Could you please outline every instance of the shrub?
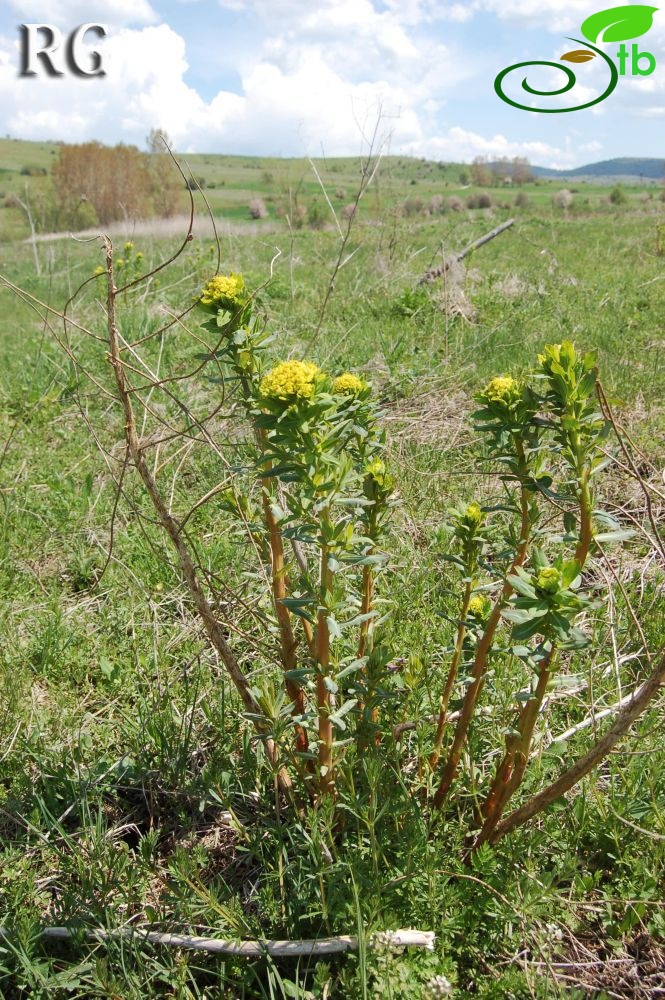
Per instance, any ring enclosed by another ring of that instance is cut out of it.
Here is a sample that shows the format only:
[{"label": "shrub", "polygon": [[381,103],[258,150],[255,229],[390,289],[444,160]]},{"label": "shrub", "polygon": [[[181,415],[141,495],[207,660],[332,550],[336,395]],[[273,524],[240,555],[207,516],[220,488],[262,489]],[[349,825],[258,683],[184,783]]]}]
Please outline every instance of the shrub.
[{"label": "shrub", "polygon": [[469,209],[484,209],[493,207],[493,201],[491,195],[486,192],[469,195],[466,200],[466,207]]},{"label": "shrub", "polygon": [[269,215],[264,201],[260,198],[253,198],[249,203],[248,210],[249,208],[249,214],[251,218],[257,220],[266,218]]},{"label": "shrub", "polygon": [[530,206],[530,200],[528,196],[525,192],[520,191],[517,195],[514,203],[515,207],[524,209]]},{"label": "shrub", "polygon": [[423,202],[421,198],[417,197],[409,197],[404,202],[402,207],[403,213],[407,218],[412,218],[422,213],[423,209]]},{"label": "shrub", "polygon": [[552,196],[552,203],[554,208],[566,211],[569,209],[572,204],[574,199],[571,191],[567,189],[563,189]]},{"label": "shrub", "polygon": [[610,197],[610,203],[616,206],[621,206],[626,204],[628,200],[627,196],[624,190],[620,185],[616,185],[612,190],[609,197]]},{"label": "shrub", "polygon": [[436,194],[431,197],[428,206],[428,210],[431,215],[439,215],[444,213],[445,209],[445,201],[442,195]]},{"label": "shrub", "polygon": [[318,200],[314,199],[307,208],[307,223],[312,229],[317,230],[323,229],[327,220],[327,211]]}]

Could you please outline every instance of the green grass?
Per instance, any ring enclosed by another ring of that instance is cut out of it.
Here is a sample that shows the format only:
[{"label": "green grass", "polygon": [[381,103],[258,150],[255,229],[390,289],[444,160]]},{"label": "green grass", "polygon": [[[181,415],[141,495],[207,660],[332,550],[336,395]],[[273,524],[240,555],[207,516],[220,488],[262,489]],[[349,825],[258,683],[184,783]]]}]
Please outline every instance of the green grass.
[{"label": "green grass", "polygon": [[[46,328],[37,314],[3,288],[0,293],[0,431],[2,516],[0,538],[0,920],[12,933],[0,947],[0,997],[423,997],[428,978],[441,973],[456,983],[456,997],[612,996],[615,983],[601,967],[588,993],[556,981],[548,963],[572,955],[573,940],[585,940],[596,955],[618,958],[640,937],[655,949],[665,933],[662,889],[665,827],[662,698],[592,779],[530,826],[463,866],[461,814],[475,791],[466,778],[445,817],[432,816],[397,777],[433,739],[426,726],[400,748],[369,749],[354,772],[340,774],[346,821],[341,831],[323,809],[295,820],[276,808],[267,769],[203,636],[135,475],[129,473],[116,511],[114,479],[123,460],[118,405],[77,375],[61,344],[62,325]],[[307,354],[330,370],[364,369],[385,401],[391,460],[401,495],[392,534],[391,613],[386,639],[400,668],[393,676],[389,714],[396,721],[435,711],[452,626],[440,612],[454,617],[453,574],[442,560],[439,530],[452,503],[473,497],[478,487],[476,445],[467,420],[473,392],[494,374],[527,369],[541,345],[568,337],[599,354],[603,380],[638,445],[660,469],[665,458],[664,262],[654,253],[661,203],[640,201],[637,188],[618,210],[603,203],[607,189],[579,185],[578,206],[567,216],[551,209],[552,186],[528,187],[531,207],[518,213],[518,225],[467,260],[465,317],[442,310],[438,285],[411,296],[417,277],[446,250],[458,250],[515,211],[509,208],[413,219],[395,218],[388,209],[412,194],[457,194],[455,171],[391,159],[348,245],[355,255],[341,272],[318,338],[312,337],[339,245],[335,233],[279,230],[267,236],[223,237],[222,269],[241,270],[254,286],[264,282],[277,249],[274,280],[262,297],[279,356]],[[232,937],[307,937],[414,926],[437,932],[436,951],[389,956],[371,951],[319,961],[251,962],[117,942],[107,946],[47,945],[37,935],[43,924],[120,927],[129,921]],[[283,192],[306,176],[307,198],[317,191],[303,161],[191,156],[192,172],[205,177],[215,212],[240,219],[248,196]],[[624,659],[640,648],[623,597],[616,592],[612,628],[599,617],[593,650],[578,655],[570,669],[593,680],[595,700],[610,702],[645,673],[644,658]],[[3,274],[58,309],[101,260],[95,245],[59,241],[39,247],[44,273],[36,278],[29,246],[13,241]],[[196,241],[145,295],[130,293],[122,317],[124,335],[136,338],[160,322],[160,307],[186,305],[210,272],[209,243]],[[211,503],[192,518],[202,562],[251,595],[255,564],[222,509]],[[653,651],[663,642],[663,577],[638,539],[614,557]],[[202,495],[226,475],[215,454],[195,448],[172,487],[176,510]],[[176,376],[195,366],[199,349],[177,328],[145,352],[150,364]],[[533,790],[588,744],[589,731],[538,752],[525,791]],[[81,365],[110,392],[112,382],[103,344],[71,330],[71,347]],[[550,732],[559,734],[587,714],[579,695],[555,701],[547,714]],[[482,785],[490,771],[491,722],[483,721],[473,733],[474,781]],[[516,678],[494,676],[484,699],[508,723]],[[264,679],[272,669],[271,655],[253,640],[234,638],[245,667]],[[104,336],[100,289],[88,285],[74,314]],[[219,443],[232,466],[246,460],[237,430],[219,422]],[[202,412],[221,390],[217,382],[204,379],[182,392]],[[16,185],[27,153],[0,143],[0,165]],[[326,182],[353,192],[354,164],[327,162]],[[136,242],[153,265],[175,249],[175,240]],[[626,480],[612,472],[601,490],[608,501],[625,499]],[[252,618],[236,606],[231,622],[241,632],[252,632]],[[51,150],[37,145],[29,156],[41,164]],[[613,640],[622,659],[614,670]]]}]

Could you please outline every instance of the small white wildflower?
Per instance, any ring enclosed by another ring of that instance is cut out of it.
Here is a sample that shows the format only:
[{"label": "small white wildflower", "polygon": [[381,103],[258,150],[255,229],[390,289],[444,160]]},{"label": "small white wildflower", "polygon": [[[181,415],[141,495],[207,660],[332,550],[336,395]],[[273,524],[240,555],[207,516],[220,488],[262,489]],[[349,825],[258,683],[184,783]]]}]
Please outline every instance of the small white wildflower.
[{"label": "small white wildflower", "polygon": [[428,996],[433,1000],[437,1000],[451,996],[453,988],[452,983],[443,975],[437,975],[430,979],[427,984]]},{"label": "small white wildflower", "polygon": [[381,931],[373,934],[371,941],[372,948],[378,951],[386,951],[391,950],[394,945],[394,933],[390,931]]}]

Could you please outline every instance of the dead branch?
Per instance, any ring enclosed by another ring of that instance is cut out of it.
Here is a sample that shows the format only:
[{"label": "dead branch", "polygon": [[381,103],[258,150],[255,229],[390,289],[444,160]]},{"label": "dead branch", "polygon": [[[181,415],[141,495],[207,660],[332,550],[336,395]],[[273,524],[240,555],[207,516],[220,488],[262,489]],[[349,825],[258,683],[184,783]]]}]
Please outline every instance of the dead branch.
[{"label": "dead branch", "polygon": [[460,262],[473,252],[513,226],[515,221],[514,219],[510,219],[483,236],[471,243],[459,253],[450,255],[442,264],[435,268],[428,269],[418,281],[418,285],[429,283],[444,275],[449,268],[454,264]]},{"label": "dead branch", "polygon": [[[162,526],[176,550],[184,579],[209,638],[225,666],[240,696],[246,711],[259,718],[262,714],[260,706],[252,693],[248,682],[202,589],[191,553],[186,545],[179,525],[169,511],[146,462],[137,431],[135,417],[123,363],[120,356],[120,337],[116,316],[116,289],[113,276],[113,248],[110,240],[105,237],[104,242],[107,266],[107,318],[110,362],[114,371],[117,388],[125,417],[124,433],[130,455],[148,493]],[[263,736],[266,752],[273,766],[278,767],[278,751],[273,739]],[[282,790],[290,790],[292,786],[290,778],[283,766],[278,773],[278,781]]]},{"label": "dead branch", "polygon": [[514,811],[498,825],[491,839],[494,842],[528,821],[573,787],[599,765],[602,761],[626,734],[635,720],[646,710],[665,682],[665,653],[663,653],[647,680],[635,691],[630,699],[620,711],[614,723],[605,734],[591,749],[561,774],[559,778]]},{"label": "dead branch", "polygon": [[[49,927],[41,930],[41,937],[53,940],[69,940],[81,938],[82,933],[86,940],[100,942],[123,939],[139,944],[142,942],[180,949],[193,950],[251,958],[309,956],[341,953],[358,950],[359,940],[356,936],[344,935],[330,938],[295,940],[257,940],[237,941],[127,928],[112,930],[101,928],[85,931],[70,927]],[[384,932],[369,939],[368,946],[397,950],[407,947],[434,949],[435,933],[412,930],[397,930]],[[0,927],[0,941],[10,941],[13,936],[7,928]]]}]

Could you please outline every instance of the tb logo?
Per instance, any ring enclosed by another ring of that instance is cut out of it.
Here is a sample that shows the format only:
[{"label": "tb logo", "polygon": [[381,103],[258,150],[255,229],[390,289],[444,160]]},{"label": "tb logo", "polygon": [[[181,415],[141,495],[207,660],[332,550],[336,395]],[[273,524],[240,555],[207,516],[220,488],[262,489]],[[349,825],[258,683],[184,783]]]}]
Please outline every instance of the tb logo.
[{"label": "tb logo", "polygon": [[106,25],[87,23],[75,28],[66,38],[57,27],[47,24],[23,24],[19,26],[20,36],[20,67],[19,76],[28,77],[37,76],[40,66],[48,76],[56,77],[65,75],[66,71],[81,77],[105,76],[101,54],[95,50],[91,51],[84,46],[85,34],[95,35],[99,39],[107,36]]}]

